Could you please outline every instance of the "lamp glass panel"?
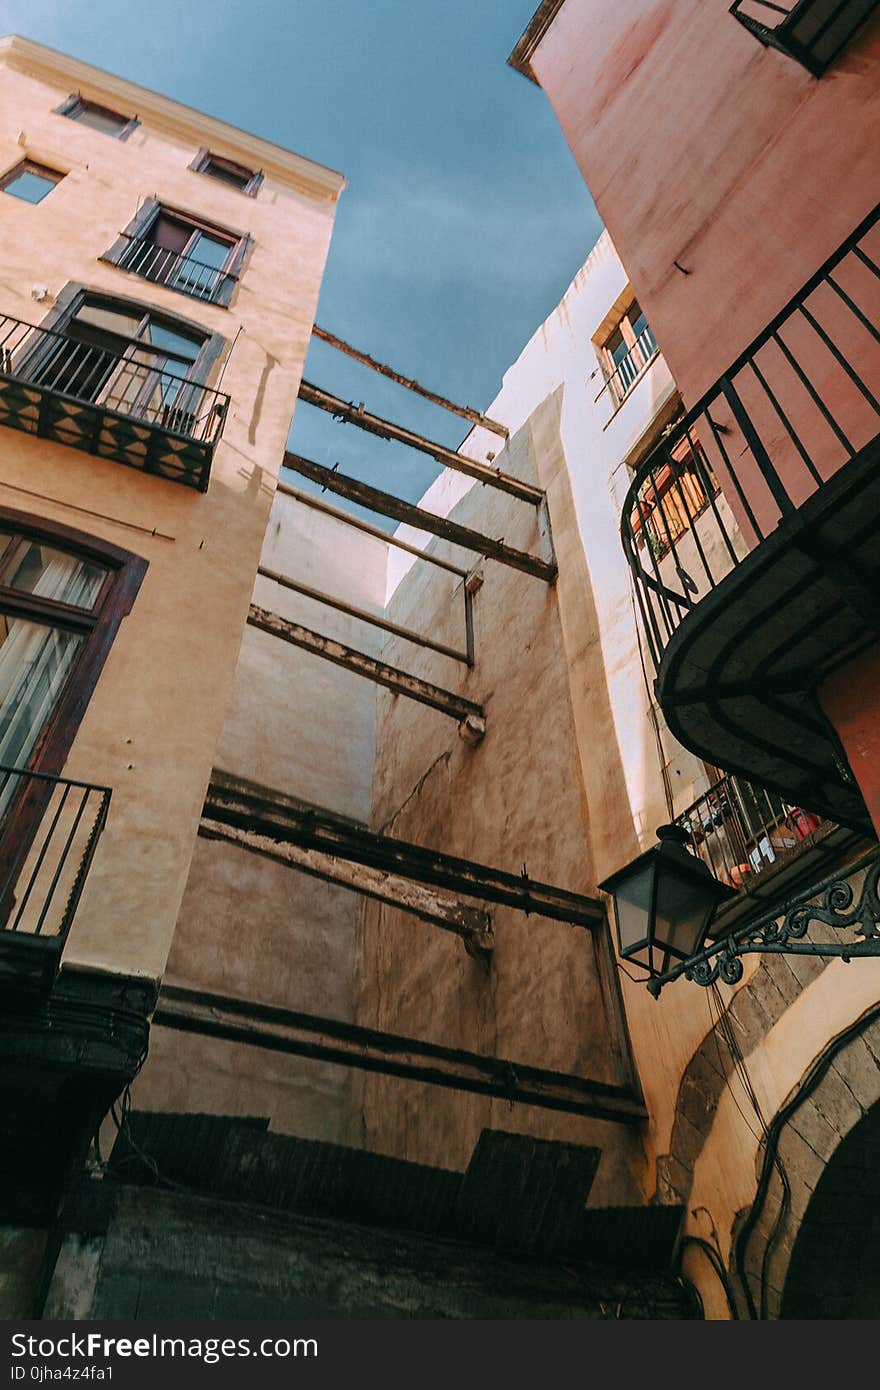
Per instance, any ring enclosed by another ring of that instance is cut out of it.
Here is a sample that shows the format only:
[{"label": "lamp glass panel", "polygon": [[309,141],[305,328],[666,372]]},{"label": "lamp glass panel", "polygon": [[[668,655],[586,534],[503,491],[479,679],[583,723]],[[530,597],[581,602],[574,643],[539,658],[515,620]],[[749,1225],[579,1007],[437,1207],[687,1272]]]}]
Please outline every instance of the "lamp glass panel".
[{"label": "lamp glass panel", "polygon": [[711,879],[707,876],[705,884],[690,874],[679,874],[672,865],[663,864],[659,871],[654,935],[659,945],[680,958],[688,958],[697,952],[702,944],[708,922],[716,901]]},{"label": "lamp glass panel", "polygon": [[621,952],[625,955],[628,951],[645,942],[647,935],[655,864],[653,860],[621,879],[615,889],[617,921]]}]

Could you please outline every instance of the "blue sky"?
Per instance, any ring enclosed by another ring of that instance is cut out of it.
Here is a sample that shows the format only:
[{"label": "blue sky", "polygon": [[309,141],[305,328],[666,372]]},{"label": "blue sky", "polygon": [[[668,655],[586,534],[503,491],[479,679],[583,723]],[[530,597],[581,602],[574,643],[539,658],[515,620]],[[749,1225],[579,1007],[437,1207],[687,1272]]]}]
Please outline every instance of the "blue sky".
[{"label": "blue sky", "polygon": [[[318,313],[320,324],[453,399],[485,409],[499,387],[504,371],[560,297],[602,228],[543,92],[505,65],[507,56],[535,9],[536,0],[220,0],[151,0],[147,7],[108,0],[0,0],[0,31],[24,34],[231,122],[344,172],[349,185],[341,200]],[[438,470],[432,461],[332,420],[300,404],[290,444],[301,452],[416,500]],[[458,444],[466,427],[315,343],[305,373],[317,383],[450,444]]]}]

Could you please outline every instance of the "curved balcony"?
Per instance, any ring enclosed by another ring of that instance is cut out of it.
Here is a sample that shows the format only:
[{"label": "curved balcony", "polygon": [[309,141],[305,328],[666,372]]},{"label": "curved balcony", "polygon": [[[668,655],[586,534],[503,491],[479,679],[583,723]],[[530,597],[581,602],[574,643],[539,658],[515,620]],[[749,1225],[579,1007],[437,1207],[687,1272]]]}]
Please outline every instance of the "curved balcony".
[{"label": "curved balcony", "polygon": [[877,0],[787,0],[786,4],[777,0],[734,0],[729,12],[765,45],[774,47],[799,62],[815,76],[821,76],[877,6]]},{"label": "curved balcony", "polygon": [[880,266],[880,210],[876,208],[699,401],[671,430],[636,472],[624,503],[621,531],[642,620],[657,671],[657,696],[674,737],[703,758],[853,828],[868,828],[867,811],[834,733],[820,710],[816,690],[824,675],[877,637],[880,572],[875,526],[880,509]]}]

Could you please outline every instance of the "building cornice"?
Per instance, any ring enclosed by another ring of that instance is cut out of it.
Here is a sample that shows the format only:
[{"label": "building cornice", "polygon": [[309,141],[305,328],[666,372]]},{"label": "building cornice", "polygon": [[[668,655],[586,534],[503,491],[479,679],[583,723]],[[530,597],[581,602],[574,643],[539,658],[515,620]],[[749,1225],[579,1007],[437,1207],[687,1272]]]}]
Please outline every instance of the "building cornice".
[{"label": "building cornice", "polygon": [[509,65],[540,86],[531,66],[531,59],[563,5],[565,0],[542,0],[507,61]]},{"label": "building cornice", "polygon": [[346,185],[344,175],[307,158],[169,98],[18,35],[0,36],[0,63],[64,89],[67,94],[77,93],[139,119],[145,125],[191,142],[196,149],[206,147],[243,165],[261,170],[270,178],[321,200],[334,202]]}]

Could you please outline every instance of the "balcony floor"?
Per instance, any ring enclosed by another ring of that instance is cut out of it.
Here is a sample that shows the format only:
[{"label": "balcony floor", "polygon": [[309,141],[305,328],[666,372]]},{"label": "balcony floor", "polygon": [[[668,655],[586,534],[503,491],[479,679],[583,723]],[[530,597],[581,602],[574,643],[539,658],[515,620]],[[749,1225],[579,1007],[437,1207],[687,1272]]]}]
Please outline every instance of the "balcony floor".
[{"label": "balcony floor", "polygon": [[880,553],[876,540],[880,500],[880,440],[879,436],[791,515],[689,612],[670,640],[661,662],[655,690],[671,731],[684,746],[713,763],[782,794],[788,800],[858,830],[873,833],[866,806],[843,758],[835,735],[819,707],[815,689],[829,670],[880,637]]},{"label": "balcony floor", "polygon": [[95,403],[80,400],[6,374],[0,374],[0,424],[48,439],[202,491],[207,489],[213,445]]}]

